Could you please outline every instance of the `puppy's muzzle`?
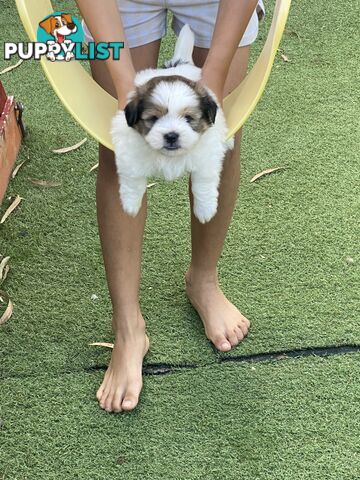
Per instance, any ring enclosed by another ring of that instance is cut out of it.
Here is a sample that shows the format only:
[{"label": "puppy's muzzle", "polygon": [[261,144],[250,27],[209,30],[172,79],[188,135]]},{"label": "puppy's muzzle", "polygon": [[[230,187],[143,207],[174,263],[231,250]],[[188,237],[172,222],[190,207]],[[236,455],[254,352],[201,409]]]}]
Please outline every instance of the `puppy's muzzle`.
[{"label": "puppy's muzzle", "polygon": [[164,134],[164,148],[165,148],[169,150],[175,150],[179,148],[178,139],[179,139],[179,135],[177,132],[173,131]]}]

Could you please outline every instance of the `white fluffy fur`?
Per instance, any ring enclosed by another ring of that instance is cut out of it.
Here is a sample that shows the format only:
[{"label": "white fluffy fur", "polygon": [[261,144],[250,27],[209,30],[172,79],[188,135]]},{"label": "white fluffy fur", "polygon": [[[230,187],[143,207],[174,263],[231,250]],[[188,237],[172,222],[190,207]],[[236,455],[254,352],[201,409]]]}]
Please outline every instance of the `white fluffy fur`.
[{"label": "white fluffy fur", "polygon": [[[178,110],[194,104],[195,95],[192,95],[192,88],[182,82],[160,82],[154,90],[152,96],[157,95],[156,104],[166,103],[169,110],[168,114],[158,120],[145,138],[127,124],[124,111],[120,111],[114,116],[111,133],[115,150],[117,171],[120,179],[120,196],[124,210],[129,214],[135,216],[140,209],[143,196],[147,187],[147,176],[160,176],[173,181],[186,173],[191,173],[192,189],[194,200],[194,213],[200,222],[205,223],[213,217],[217,210],[219,183],[225,152],[233,146],[233,140],[226,141],[227,128],[223,112],[218,108],[214,124],[200,135],[193,131],[186,121],[175,114]],[[138,87],[156,76],[180,75],[197,82],[201,77],[201,70],[192,64],[182,64],[178,66],[164,69],[147,69],[136,74],[135,83]],[[193,35],[189,27],[185,26],[180,34],[173,60],[190,61],[193,44]],[[164,152],[161,148],[163,134],[173,130],[180,134],[182,148],[180,152]],[[216,100],[214,94],[208,90],[209,94]]]}]

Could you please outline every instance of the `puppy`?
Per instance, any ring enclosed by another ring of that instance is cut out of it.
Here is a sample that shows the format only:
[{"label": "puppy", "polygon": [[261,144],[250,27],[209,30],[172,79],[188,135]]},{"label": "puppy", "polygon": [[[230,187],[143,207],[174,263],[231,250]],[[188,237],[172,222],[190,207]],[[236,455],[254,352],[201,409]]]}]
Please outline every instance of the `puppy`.
[{"label": "puppy", "polygon": [[[76,32],[77,31],[77,27],[74,23],[70,14],[63,13],[60,15],[54,15],[49,17],[42,21],[39,25],[49,34],[56,40],[54,41],[51,40],[47,42],[49,44],[60,43],[71,43],[71,41],[66,39],[66,37]],[[65,58],[66,61],[70,61],[75,55],[71,52],[67,52]],[[55,56],[54,52],[49,52],[47,56],[51,61],[55,61]]]},{"label": "puppy", "polygon": [[120,183],[120,196],[124,211],[135,217],[141,206],[143,195],[147,189],[147,176],[160,176],[173,181],[186,173],[190,173],[194,205],[194,214],[201,223],[208,222],[217,212],[218,190],[224,157],[227,150],[233,148],[233,139],[226,141],[227,129],[224,115],[214,94],[208,89],[197,82],[201,79],[201,69],[194,66],[192,59],[194,44],[194,36],[189,26],[185,25],[181,31],[176,45],[173,58],[161,69],[147,69],[138,73],[135,78],[135,91],[130,94],[124,111],[119,111],[113,119],[111,132],[115,151],[116,165]]}]

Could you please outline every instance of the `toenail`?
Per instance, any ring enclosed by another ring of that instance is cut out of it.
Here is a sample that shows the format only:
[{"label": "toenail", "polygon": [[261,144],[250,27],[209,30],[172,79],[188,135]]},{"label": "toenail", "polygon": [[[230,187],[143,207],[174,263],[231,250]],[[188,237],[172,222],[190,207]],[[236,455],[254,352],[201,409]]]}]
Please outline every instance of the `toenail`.
[{"label": "toenail", "polygon": [[132,401],[130,400],[124,400],[123,405],[124,406],[128,407],[132,406]]}]

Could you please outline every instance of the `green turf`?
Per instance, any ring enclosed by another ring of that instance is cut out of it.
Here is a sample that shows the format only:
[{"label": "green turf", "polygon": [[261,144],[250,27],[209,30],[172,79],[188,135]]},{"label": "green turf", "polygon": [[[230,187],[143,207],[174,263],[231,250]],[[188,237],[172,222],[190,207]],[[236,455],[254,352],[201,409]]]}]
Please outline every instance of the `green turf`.
[{"label": "green turf", "polygon": [[[141,300],[152,348],[145,361],[204,365],[194,370],[182,370],[165,377],[147,377],[140,407],[134,414],[117,416],[100,412],[93,397],[104,371],[91,372],[91,367],[106,364],[110,352],[88,347],[89,341],[111,341],[110,326],[111,314],[97,232],[95,202],[95,174],[88,171],[97,161],[97,144],[91,139],[78,151],[58,157],[50,149],[74,144],[85,136],[54,96],[37,62],[24,62],[18,69],[1,77],[8,91],[26,104],[25,120],[30,132],[18,160],[30,159],[10,185],[8,195],[22,195],[23,203],[0,228],[0,254],[11,255],[11,271],[4,286],[14,302],[14,315],[0,330],[0,480],[102,479],[107,478],[141,479],[348,480],[360,477],[359,410],[358,396],[359,354],[328,359],[310,358],[263,364],[216,363],[217,355],[203,336],[200,322],[184,296],[183,279],[190,251],[186,179],[172,184],[160,182],[149,191],[149,210],[144,251]],[[247,124],[242,145],[242,178],[237,207],[219,268],[222,284],[227,294],[252,321],[251,334],[231,355],[243,355],[316,346],[360,344],[358,286],[359,282],[358,115],[358,61],[356,57],[358,2],[315,2],[294,0],[281,48],[291,61],[287,64],[278,56],[265,94]],[[13,2],[2,0],[0,11],[0,70],[8,64],[1,60],[3,41],[26,41]],[[250,178],[264,168],[286,165],[286,169],[250,185]],[[267,20],[253,49],[253,62],[265,38],[274,2],[267,2]],[[62,181],[61,188],[43,189],[31,185],[29,178]],[[173,36],[162,45],[162,60],[172,52]],[[68,0],[55,3],[74,12],[74,4]]]},{"label": "green turf", "polygon": [[[265,95],[247,125],[242,148],[242,181],[237,207],[219,268],[225,291],[252,321],[253,326],[248,340],[235,350],[235,355],[319,345],[357,343],[360,339],[357,323],[359,314],[357,287],[359,279],[358,224],[358,132],[356,89],[357,60],[353,52],[357,29],[353,19],[360,6],[355,0],[346,5],[334,1],[330,12],[324,4],[308,2],[294,2],[281,48],[292,62],[286,63],[278,56]],[[22,66],[2,78],[8,90],[25,103],[29,136],[18,161],[29,155],[29,161],[9,187],[9,195],[19,194],[25,198],[20,207],[1,228],[1,253],[11,256],[11,272],[5,285],[15,304],[13,319],[1,329],[2,375],[36,372],[40,365],[47,370],[79,368],[105,362],[108,355],[87,347],[87,342],[110,340],[110,307],[103,270],[96,224],[95,199],[95,173],[88,173],[97,158],[97,147],[92,139],[78,151],[62,156],[53,155],[50,149],[73,144],[84,137],[84,133],[63,109],[47,83],[37,62],[25,62]],[[189,238],[187,189],[185,180],[171,184],[160,182],[149,191],[149,216],[146,230],[141,297],[152,345],[149,362],[207,362],[213,358],[213,350],[203,336],[200,321],[187,302],[183,289],[183,273],[189,260]],[[1,40],[26,40],[12,2],[6,2],[1,14]],[[256,173],[271,166],[287,166],[285,170],[250,185],[249,179]],[[28,177],[62,181],[62,188],[40,189],[30,184]],[[265,37],[272,10],[273,1],[253,54],[255,59]],[[172,50],[171,38],[164,46],[162,58]],[[355,263],[347,264],[346,257],[352,257]],[[100,298],[96,301],[90,300],[93,293]],[[63,6],[72,7],[68,2],[58,2]]]},{"label": "green turf", "polygon": [[140,407],[134,414],[112,415],[101,411],[94,400],[94,392],[102,373],[61,375],[52,377],[40,376],[24,379],[8,379],[2,382],[1,433],[0,477],[9,480],[96,479],[207,480],[223,479],[230,480],[354,480],[360,477],[360,459],[358,383],[360,372],[360,355],[348,355],[330,359],[312,358],[282,361],[271,364],[230,364],[177,372],[169,376],[147,377]]}]

